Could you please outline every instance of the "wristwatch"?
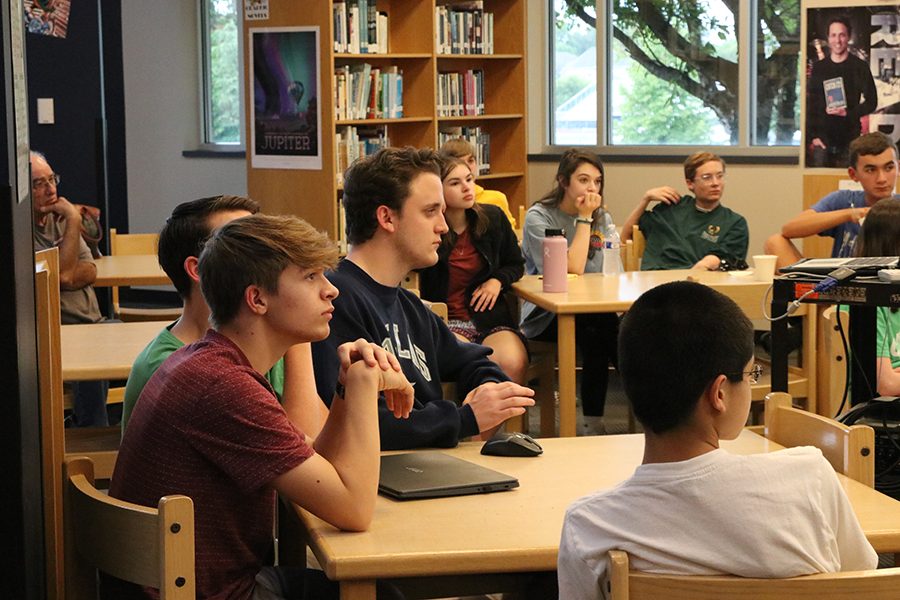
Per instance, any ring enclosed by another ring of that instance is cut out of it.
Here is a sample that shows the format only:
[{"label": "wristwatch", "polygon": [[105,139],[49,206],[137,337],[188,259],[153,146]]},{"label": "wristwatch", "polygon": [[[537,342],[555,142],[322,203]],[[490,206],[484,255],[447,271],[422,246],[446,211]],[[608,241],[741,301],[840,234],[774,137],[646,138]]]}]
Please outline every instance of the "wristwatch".
[{"label": "wristwatch", "polygon": [[576,224],[580,224],[581,223],[591,225],[593,221],[592,219],[580,217],[577,217],[575,220]]}]

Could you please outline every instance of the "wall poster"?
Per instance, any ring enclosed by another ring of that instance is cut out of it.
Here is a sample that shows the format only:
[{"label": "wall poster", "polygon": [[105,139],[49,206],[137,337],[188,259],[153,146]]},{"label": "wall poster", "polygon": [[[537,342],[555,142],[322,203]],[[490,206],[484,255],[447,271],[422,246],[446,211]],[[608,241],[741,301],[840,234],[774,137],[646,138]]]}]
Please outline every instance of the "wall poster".
[{"label": "wall poster", "polygon": [[900,7],[882,4],[875,6],[858,6],[834,8],[811,8],[807,10],[806,70],[807,82],[806,89],[805,166],[810,167],[825,167],[844,168],[848,166],[848,144],[862,133],[882,131],[897,141],[900,137],[900,27]]},{"label": "wall poster", "polygon": [[253,28],[249,29],[250,43],[250,55],[253,77],[251,84],[253,103],[251,125],[251,167],[256,168],[299,169],[318,170],[322,168],[319,95],[320,87],[319,27],[283,27],[279,28]]},{"label": "wall poster", "polygon": [[24,10],[26,30],[30,33],[61,38],[66,38],[71,4],[71,0],[24,0]]}]

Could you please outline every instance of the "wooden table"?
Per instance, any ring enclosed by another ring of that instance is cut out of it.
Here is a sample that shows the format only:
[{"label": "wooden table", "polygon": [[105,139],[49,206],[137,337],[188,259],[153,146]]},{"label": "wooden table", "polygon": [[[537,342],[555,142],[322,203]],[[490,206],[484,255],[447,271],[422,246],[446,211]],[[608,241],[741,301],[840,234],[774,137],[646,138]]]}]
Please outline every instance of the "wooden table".
[{"label": "wooden table", "polygon": [[126,255],[106,256],[93,260],[97,268],[97,277],[93,285],[97,287],[151,285],[168,285],[172,282],[159,265],[157,256],[153,254],[146,255]]},{"label": "wooden table", "polygon": [[[480,443],[470,442],[445,452],[517,477],[521,486],[513,491],[483,495],[401,502],[378,496],[372,527],[364,533],[342,533],[301,509],[297,510],[309,544],[328,577],[341,583],[341,599],[374,599],[375,578],[448,577],[454,582],[464,575],[537,572],[555,570],[564,511],[573,500],[599,489],[609,489],[632,475],[643,455],[643,434],[540,439],[545,454],[533,459],[480,456]],[[900,502],[852,480],[839,476],[869,541],[880,552],[900,551]],[[745,429],[736,441],[722,443],[722,447],[737,455],[769,452],[781,447]]]},{"label": "wooden table", "polygon": [[[682,270],[662,271],[628,271],[612,277],[594,273],[568,278],[568,292],[560,293],[546,293],[542,291],[542,280],[538,275],[526,276],[511,286],[517,295],[557,315],[558,319],[557,350],[558,354],[559,436],[576,436],[576,374],[575,318],[576,314],[615,312],[626,312],[636,299],[646,291],[664,283],[689,279],[708,285],[733,299],[752,320],[762,317],[762,301],[770,285],[747,276],[718,271]],[[802,388],[790,388],[791,393],[805,397],[812,403],[814,396],[814,369],[809,367]],[[812,357],[815,343],[815,326],[809,325],[804,328],[804,357]],[[796,315],[808,315],[810,308]],[[814,412],[814,406],[807,406]]]},{"label": "wooden table", "polygon": [[117,379],[126,379],[130,373],[133,361],[144,348],[170,321],[150,321],[148,322],[118,322],[75,325],[62,325],[61,331],[62,374],[65,381]]}]

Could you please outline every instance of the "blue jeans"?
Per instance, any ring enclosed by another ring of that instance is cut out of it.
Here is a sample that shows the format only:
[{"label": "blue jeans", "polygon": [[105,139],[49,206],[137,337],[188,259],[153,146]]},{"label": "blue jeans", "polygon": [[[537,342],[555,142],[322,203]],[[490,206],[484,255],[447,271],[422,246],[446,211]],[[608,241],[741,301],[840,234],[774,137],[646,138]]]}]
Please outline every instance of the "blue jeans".
[{"label": "blue jeans", "polygon": [[73,401],[74,423],[76,427],[105,427],[109,425],[107,410],[107,396],[109,385],[107,380],[101,381],[85,381],[69,382],[73,393]]}]

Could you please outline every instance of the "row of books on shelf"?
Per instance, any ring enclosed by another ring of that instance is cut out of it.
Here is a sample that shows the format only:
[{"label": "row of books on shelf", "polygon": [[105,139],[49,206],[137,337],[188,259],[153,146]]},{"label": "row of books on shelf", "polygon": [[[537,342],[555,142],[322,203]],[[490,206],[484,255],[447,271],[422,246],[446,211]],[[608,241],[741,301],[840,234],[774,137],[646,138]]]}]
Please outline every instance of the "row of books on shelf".
[{"label": "row of books on shelf", "polygon": [[341,53],[388,53],[388,13],[378,11],[376,0],[335,0],[333,6],[334,52]]},{"label": "row of books on shelf", "polygon": [[388,137],[386,126],[367,126],[363,127],[351,126],[345,126],[338,129],[335,136],[335,149],[337,182],[339,186],[343,186],[343,173],[356,159],[373,154],[379,150],[390,146],[390,141]]},{"label": "row of books on shelf", "polygon": [[457,116],[473,116],[485,114],[484,101],[484,73],[480,70],[468,70],[460,72],[439,72],[437,80],[437,113],[438,117]]},{"label": "row of books on shelf", "polygon": [[479,169],[478,175],[484,175],[489,174],[491,169],[490,160],[490,135],[479,126],[473,126],[471,127],[442,127],[438,134],[438,141],[439,147],[448,141],[452,139],[462,138],[469,142],[475,149],[475,156]]},{"label": "row of books on shelf", "polygon": [[481,6],[482,2],[465,2],[461,3],[436,6],[435,21],[436,53],[441,54],[494,54],[493,34],[494,24],[493,14],[484,12]]},{"label": "row of books on shelf", "polygon": [[[338,127],[335,136],[335,153],[337,180],[339,186],[343,185],[343,172],[358,158],[372,154],[391,145],[386,125],[356,126]],[[475,157],[479,167],[479,176],[490,173],[490,136],[480,125],[470,127],[442,127],[438,135],[438,148],[450,139],[462,138],[468,141],[475,149]]]},{"label": "row of books on shelf", "polygon": [[377,68],[367,63],[359,64],[339,66],[335,68],[334,88],[335,120],[386,118],[403,118],[403,72],[396,66]]}]

